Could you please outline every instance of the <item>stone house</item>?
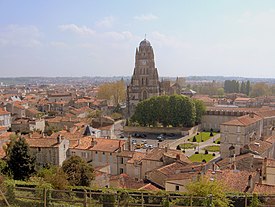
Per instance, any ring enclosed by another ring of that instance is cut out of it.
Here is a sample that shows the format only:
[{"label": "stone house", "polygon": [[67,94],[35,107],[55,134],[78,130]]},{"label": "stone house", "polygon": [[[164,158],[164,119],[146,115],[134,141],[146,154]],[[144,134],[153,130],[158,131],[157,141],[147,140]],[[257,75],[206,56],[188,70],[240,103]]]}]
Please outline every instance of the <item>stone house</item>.
[{"label": "stone house", "polygon": [[121,151],[125,150],[125,141],[123,140],[110,139],[100,138],[96,138],[89,136],[85,136],[87,137],[83,137],[76,140],[71,140],[70,143],[70,148],[68,152],[68,156],[77,155],[89,163],[90,163],[95,167],[104,166],[108,164],[110,164],[111,174],[112,174],[114,175],[118,173],[118,170],[117,153]]},{"label": "stone house", "polygon": [[69,140],[65,139],[60,136],[59,135],[56,139],[48,138],[26,138],[26,140],[30,147],[30,149],[33,154],[36,158],[36,163],[39,165],[43,166],[51,164],[52,165],[57,165],[61,166],[64,161],[66,160],[67,156],[67,152],[69,148]]},{"label": "stone house", "polygon": [[8,128],[12,127],[11,126],[11,113],[1,108],[0,109],[0,126]]},{"label": "stone house", "polygon": [[45,128],[45,120],[43,119],[35,119],[23,118],[19,118],[15,120],[11,123],[11,131],[15,132],[28,133],[37,130],[43,132],[44,132]]}]

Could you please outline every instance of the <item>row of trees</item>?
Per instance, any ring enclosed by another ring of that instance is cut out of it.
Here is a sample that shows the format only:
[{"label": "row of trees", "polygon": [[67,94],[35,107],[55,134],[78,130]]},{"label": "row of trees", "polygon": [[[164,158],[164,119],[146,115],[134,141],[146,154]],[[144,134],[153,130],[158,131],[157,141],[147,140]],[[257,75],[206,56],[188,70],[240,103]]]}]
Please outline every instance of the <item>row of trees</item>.
[{"label": "row of trees", "polygon": [[17,138],[13,137],[7,148],[6,147],[7,160],[5,161],[2,160],[0,166],[0,173],[16,180],[27,180],[33,176],[37,176],[43,178],[47,182],[51,184],[54,188],[59,189],[65,189],[68,185],[75,186],[90,186],[91,181],[94,177],[93,167],[77,156],[71,156],[68,160],[64,161],[62,167],[52,166],[48,166],[44,168],[40,168],[35,165],[35,158],[32,154],[28,145],[23,137]]},{"label": "row of trees", "polygon": [[224,91],[227,93],[242,93],[248,95],[250,94],[250,90],[251,86],[250,87],[250,82],[248,79],[245,83],[245,81],[240,82],[236,80],[225,80],[224,85]]},{"label": "row of trees", "polygon": [[185,96],[179,95],[174,95],[170,96],[164,95],[165,96],[154,97],[145,100],[139,103],[136,108],[134,115],[131,117],[131,121],[137,123],[142,126],[156,126],[160,124],[165,127],[170,126],[177,127],[181,126],[188,127],[192,126],[196,123],[200,123],[201,118],[205,111],[205,107],[202,101],[197,100],[193,100]]}]

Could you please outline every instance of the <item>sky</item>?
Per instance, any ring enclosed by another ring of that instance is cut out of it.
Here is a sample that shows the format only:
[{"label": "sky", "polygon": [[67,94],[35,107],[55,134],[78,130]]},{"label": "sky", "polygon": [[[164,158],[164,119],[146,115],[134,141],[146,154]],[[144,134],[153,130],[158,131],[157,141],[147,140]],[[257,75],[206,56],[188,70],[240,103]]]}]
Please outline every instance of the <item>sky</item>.
[{"label": "sky", "polygon": [[70,0],[0,0],[0,65],[1,77],[44,76],[50,77],[61,76],[71,77],[92,76],[128,76],[132,75],[134,67],[135,49],[144,38],[150,41],[155,54],[155,62],[160,76],[178,77],[193,76],[223,76],[260,77],[275,78],[275,1],[271,0],[262,1],[258,0],[173,0],[169,1],[165,0]]}]

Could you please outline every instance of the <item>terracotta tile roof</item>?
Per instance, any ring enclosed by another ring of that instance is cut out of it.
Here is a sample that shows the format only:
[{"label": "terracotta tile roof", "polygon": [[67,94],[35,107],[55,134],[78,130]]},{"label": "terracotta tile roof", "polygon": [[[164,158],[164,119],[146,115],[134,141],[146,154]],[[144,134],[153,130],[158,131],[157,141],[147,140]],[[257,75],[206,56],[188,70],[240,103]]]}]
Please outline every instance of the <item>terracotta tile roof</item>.
[{"label": "terracotta tile roof", "polygon": [[263,184],[256,183],[254,187],[253,193],[264,194],[275,194],[275,186],[271,185]]},{"label": "terracotta tile roof", "polygon": [[113,187],[117,188],[132,189],[139,189],[141,188],[146,184],[142,181],[136,181],[132,178],[130,177],[126,174],[121,174],[119,175],[111,176],[110,179],[110,186]]},{"label": "terracotta tile roof", "polygon": [[230,192],[245,192],[246,188],[248,184],[248,179],[251,174],[252,176],[252,181],[255,182],[255,180],[256,172],[243,171],[235,170],[237,171],[231,170],[225,170],[215,171],[214,173],[210,170],[206,173],[205,177],[209,179],[213,179],[217,181],[222,183],[224,187],[225,191]]},{"label": "terracotta tile roof", "polygon": [[275,169],[275,159],[269,159],[268,157],[266,165],[268,167],[274,167]]},{"label": "terracotta tile roof", "polygon": [[9,140],[11,135],[15,135],[15,132],[6,132],[0,135],[0,140]]},{"label": "terracotta tile roof", "polygon": [[239,117],[236,119],[231,120],[223,123],[220,125],[225,125],[242,126],[247,126],[255,123],[261,120],[262,120],[262,118],[254,114],[254,115],[252,118],[250,115],[246,115]]},{"label": "terracotta tile roof", "polygon": [[239,97],[238,96],[235,100],[235,102],[242,101],[240,102],[246,101],[247,102],[251,100],[251,98]]},{"label": "terracotta tile roof", "polygon": [[0,116],[3,115],[7,115],[11,113],[1,108],[0,109]]},{"label": "terracotta tile roof", "polygon": [[162,161],[163,155],[170,156],[174,158],[176,158],[177,155],[180,155],[180,160],[185,162],[187,163],[191,163],[191,161],[186,157],[182,151],[178,150],[176,150],[168,149],[166,153],[164,148],[154,148],[145,156],[144,160],[149,160]]},{"label": "terracotta tile roof", "polygon": [[[255,155],[251,153],[247,153],[247,154],[240,155],[235,157],[235,162],[237,170],[242,170],[253,171],[262,166],[263,158],[259,156]],[[222,169],[231,169],[233,164],[233,158],[226,158],[219,161],[216,163],[219,168]]]},{"label": "terracotta tile roof", "polygon": [[275,135],[274,135],[272,136],[271,136],[267,138],[266,139],[265,141],[272,143],[274,143],[275,141]]},{"label": "terracotta tile roof", "polygon": [[146,184],[137,190],[141,190],[154,191],[158,191],[162,190],[158,188],[157,187],[150,183]]},{"label": "terracotta tile roof", "polygon": [[249,148],[253,151],[258,152],[260,155],[267,151],[268,149],[272,147],[272,144],[266,141],[258,140],[256,141],[254,141],[249,144]]},{"label": "terracotta tile roof", "polygon": [[146,153],[140,152],[134,152],[131,159],[128,160],[127,163],[132,163],[132,165],[135,161],[140,162],[146,155]]},{"label": "terracotta tile roof", "polygon": [[[89,150],[95,151],[110,152],[114,152],[116,151],[126,143],[126,141],[122,140],[111,139],[99,138],[94,138],[90,136],[85,136],[87,137],[84,137],[74,141],[70,141],[70,148],[74,149]],[[93,140],[96,143],[92,144]]]},{"label": "terracotta tile roof", "polygon": [[27,143],[28,143],[31,148],[34,147],[34,148],[38,147],[43,148],[47,148],[58,147],[60,145],[57,141],[57,139],[49,138],[38,138],[40,139],[34,138],[26,138]]},{"label": "terracotta tile roof", "polygon": [[256,112],[257,115],[263,118],[271,117],[275,117],[275,110],[266,110],[268,111],[264,111]]}]

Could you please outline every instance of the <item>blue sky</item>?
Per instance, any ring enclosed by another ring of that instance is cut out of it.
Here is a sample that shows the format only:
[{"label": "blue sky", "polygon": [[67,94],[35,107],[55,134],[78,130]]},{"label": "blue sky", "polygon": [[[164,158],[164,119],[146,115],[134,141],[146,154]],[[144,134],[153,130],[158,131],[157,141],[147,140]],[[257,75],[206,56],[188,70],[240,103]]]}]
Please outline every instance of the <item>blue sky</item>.
[{"label": "blue sky", "polygon": [[226,76],[265,77],[275,78],[275,1],[243,0],[176,0],[172,1],[162,0],[113,0],[105,1],[81,0],[77,1],[69,0],[29,0],[25,1],[15,0],[0,0],[0,68],[2,77],[25,76],[124,76],[133,74],[135,49],[146,34],[153,47],[155,54],[155,60],[160,76],[222,75]]}]

